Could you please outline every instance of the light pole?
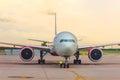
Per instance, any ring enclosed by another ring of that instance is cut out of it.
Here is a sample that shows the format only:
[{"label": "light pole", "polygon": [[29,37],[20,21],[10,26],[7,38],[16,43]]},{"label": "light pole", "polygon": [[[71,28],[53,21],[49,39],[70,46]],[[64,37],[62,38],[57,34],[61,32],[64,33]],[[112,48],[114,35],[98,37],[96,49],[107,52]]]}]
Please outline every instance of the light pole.
[{"label": "light pole", "polygon": [[57,20],[56,13],[54,12],[48,12],[49,15],[54,15],[54,24],[55,28],[54,26],[55,30],[55,36],[57,33]]},{"label": "light pole", "polygon": [[57,26],[56,19],[57,21],[56,16],[56,12],[55,14],[55,36],[57,33]]}]

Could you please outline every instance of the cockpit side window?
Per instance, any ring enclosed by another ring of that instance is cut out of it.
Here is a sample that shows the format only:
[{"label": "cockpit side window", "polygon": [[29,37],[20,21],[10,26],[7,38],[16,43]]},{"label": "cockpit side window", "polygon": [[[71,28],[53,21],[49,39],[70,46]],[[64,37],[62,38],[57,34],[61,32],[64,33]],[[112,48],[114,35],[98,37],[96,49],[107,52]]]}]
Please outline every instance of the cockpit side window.
[{"label": "cockpit side window", "polygon": [[75,43],[75,40],[71,39],[62,39],[61,38],[60,43],[63,42],[71,42]]}]

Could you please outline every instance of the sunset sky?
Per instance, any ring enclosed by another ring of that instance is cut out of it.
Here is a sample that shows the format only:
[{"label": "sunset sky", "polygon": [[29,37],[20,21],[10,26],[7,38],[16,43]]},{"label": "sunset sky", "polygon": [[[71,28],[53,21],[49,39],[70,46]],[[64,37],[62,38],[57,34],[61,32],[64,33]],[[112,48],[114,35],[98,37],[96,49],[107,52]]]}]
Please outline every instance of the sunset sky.
[{"label": "sunset sky", "polygon": [[[54,16],[47,13],[52,12],[56,12],[57,16],[57,22],[58,32],[67,31],[71,32],[76,35],[77,38],[83,40],[78,44],[94,44],[109,43],[113,43],[120,42],[120,0],[0,0],[0,41],[8,42],[23,43],[29,43],[31,42],[26,40],[30,38],[35,39],[37,39],[53,41],[54,35]],[[34,42],[32,42],[36,44],[38,43]]]}]

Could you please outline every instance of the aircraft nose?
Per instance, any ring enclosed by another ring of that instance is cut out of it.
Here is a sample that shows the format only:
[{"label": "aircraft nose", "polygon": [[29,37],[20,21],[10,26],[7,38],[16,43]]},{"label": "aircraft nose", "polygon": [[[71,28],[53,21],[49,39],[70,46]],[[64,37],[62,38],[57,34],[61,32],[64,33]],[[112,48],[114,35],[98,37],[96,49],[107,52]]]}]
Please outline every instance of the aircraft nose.
[{"label": "aircraft nose", "polygon": [[62,50],[64,54],[71,54],[71,55],[76,52],[76,46],[71,44],[67,44],[63,46],[65,47],[61,48],[64,50]]},{"label": "aircraft nose", "polygon": [[68,51],[72,50],[72,46],[70,45],[66,45],[63,47],[64,51]]}]

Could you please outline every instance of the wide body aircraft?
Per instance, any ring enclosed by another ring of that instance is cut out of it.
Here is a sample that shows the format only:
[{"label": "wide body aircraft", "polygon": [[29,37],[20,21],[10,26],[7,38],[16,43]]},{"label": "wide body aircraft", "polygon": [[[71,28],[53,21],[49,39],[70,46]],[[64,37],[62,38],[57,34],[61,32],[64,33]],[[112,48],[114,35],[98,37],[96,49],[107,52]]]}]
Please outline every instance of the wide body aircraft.
[{"label": "wide body aircraft", "polygon": [[[69,68],[69,63],[68,59],[72,56],[75,56],[75,59],[73,61],[74,64],[81,64],[81,59],[79,59],[80,53],[80,51],[84,49],[88,49],[88,57],[91,61],[96,62],[100,61],[103,55],[103,53],[100,47],[115,45],[120,45],[120,43],[106,44],[95,45],[89,46],[80,46],[78,45],[78,41],[75,35],[70,32],[69,32],[63,31],[65,32],[61,32],[57,34],[54,38],[52,46],[36,46],[23,44],[19,44],[4,42],[0,42],[0,44],[12,45],[17,46],[21,46],[21,49],[19,55],[22,60],[27,62],[32,60],[34,58],[35,52],[34,54],[34,49],[39,49],[40,51],[40,59],[38,61],[39,64],[45,64],[45,61],[44,56],[49,53],[54,56],[60,56],[65,58],[65,60],[63,66],[65,68]],[[35,40],[38,41],[40,40]]]}]

